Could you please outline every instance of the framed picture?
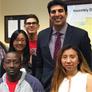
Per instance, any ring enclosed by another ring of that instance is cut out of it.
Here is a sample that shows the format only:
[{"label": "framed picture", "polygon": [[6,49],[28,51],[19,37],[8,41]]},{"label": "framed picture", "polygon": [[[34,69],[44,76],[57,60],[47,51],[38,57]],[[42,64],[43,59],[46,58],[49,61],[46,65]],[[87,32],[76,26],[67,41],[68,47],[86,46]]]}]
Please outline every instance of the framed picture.
[{"label": "framed picture", "polygon": [[28,16],[26,15],[12,15],[8,16],[4,16],[4,21],[5,25],[4,23],[5,31],[5,42],[8,43],[9,43],[10,39],[11,36],[14,31],[18,29],[23,29],[24,31],[24,19]]},{"label": "framed picture", "polygon": [[71,5],[76,4],[74,5],[79,4],[87,4],[92,3],[92,0],[62,0],[64,1],[69,5]]},{"label": "framed picture", "polygon": [[66,2],[68,5],[68,13],[67,22],[72,25],[83,29],[87,31],[90,39],[91,41],[91,46],[92,44],[92,0],[91,1],[89,0],[79,0],[81,1],[75,0],[71,0],[71,2],[67,2],[66,0]]}]

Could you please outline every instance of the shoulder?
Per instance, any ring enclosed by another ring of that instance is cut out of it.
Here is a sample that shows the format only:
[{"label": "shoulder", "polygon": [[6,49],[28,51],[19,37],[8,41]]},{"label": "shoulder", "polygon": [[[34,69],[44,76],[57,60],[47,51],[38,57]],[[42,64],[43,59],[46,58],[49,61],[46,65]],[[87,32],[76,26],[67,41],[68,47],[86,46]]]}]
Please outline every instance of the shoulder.
[{"label": "shoulder", "polygon": [[88,81],[92,83],[92,74],[88,74]]},{"label": "shoulder", "polygon": [[29,74],[27,74],[25,78],[28,82],[35,83],[39,83],[39,80],[35,77]]},{"label": "shoulder", "polygon": [[51,29],[49,26],[48,28],[42,30],[38,33],[38,37],[40,35],[47,34]]},{"label": "shoulder", "polygon": [[[71,31],[69,32],[73,35],[72,36],[79,38],[83,41],[88,41],[89,39],[88,32],[85,30],[74,26],[68,25],[68,29],[66,30]],[[76,34],[76,35],[75,36],[75,34]],[[86,40],[83,40],[84,39]]]},{"label": "shoulder", "polygon": [[35,92],[44,92],[43,86],[42,85],[38,79],[29,74],[27,74],[25,78],[25,79],[31,86],[34,91]]},{"label": "shoulder", "polygon": [[92,90],[92,74],[88,74],[87,81],[87,92],[91,92]]},{"label": "shoulder", "polygon": [[68,27],[70,31],[72,29],[73,32],[82,33],[83,34],[87,33],[87,31],[81,28],[74,26],[68,24]]}]

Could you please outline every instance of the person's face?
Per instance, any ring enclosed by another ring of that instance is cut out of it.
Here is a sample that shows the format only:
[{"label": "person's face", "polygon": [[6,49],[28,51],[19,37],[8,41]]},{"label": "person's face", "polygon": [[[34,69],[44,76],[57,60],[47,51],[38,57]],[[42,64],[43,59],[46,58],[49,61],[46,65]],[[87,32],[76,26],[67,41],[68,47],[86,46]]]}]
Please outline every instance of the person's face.
[{"label": "person's face", "polygon": [[26,39],[24,35],[25,34],[20,33],[15,40],[14,39],[13,45],[16,51],[23,51],[26,45]]},{"label": "person's face", "polygon": [[61,59],[61,63],[64,68],[67,72],[75,72],[77,69],[77,67],[79,63],[79,61],[77,53],[74,49],[70,48],[72,49],[69,49],[65,50],[63,54],[62,55]]},{"label": "person's face", "polygon": [[28,34],[33,33],[37,33],[37,31],[39,28],[39,24],[37,24],[37,22],[35,18],[28,18],[26,21],[25,25],[24,26]]},{"label": "person's face", "polygon": [[51,10],[49,15],[50,17],[51,25],[56,26],[61,26],[62,27],[66,22],[67,14],[62,6],[58,5],[53,5],[55,6],[52,6],[50,10]]},{"label": "person's face", "polygon": [[18,74],[20,70],[21,66],[21,62],[18,56],[14,53],[11,52],[7,54],[4,61],[3,66],[6,71],[6,73],[10,76],[14,76]]}]

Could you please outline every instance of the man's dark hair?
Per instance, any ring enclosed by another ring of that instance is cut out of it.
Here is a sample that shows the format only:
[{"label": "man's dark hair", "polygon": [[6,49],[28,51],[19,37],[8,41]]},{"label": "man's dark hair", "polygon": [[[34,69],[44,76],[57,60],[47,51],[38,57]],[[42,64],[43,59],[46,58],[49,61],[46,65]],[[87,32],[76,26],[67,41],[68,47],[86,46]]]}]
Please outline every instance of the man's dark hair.
[{"label": "man's dark hair", "polygon": [[49,15],[51,11],[51,7],[55,5],[59,5],[63,7],[64,7],[65,12],[67,12],[67,5],[64,1],[58,0],[53,0],[49,2],[47,6]]},{"label": "man's dark hair", "polygon": [[[19,56],[18,52],[14,51],[10,51],[8,50],[6,54],[6,55],[10,53],[14,53],[20,61],[22,61],[20,56]],[[3,62],[4,64],[5,56],[2,62]]]},{"label": "man's dark hair", "polygon": [[32,18],[36,19],[37,24],[39,24],[39,20],[38,17],[34,14],[31,14],[27,15],[27,16],[24,21],[24,24],[26,24],[27,19]]}]

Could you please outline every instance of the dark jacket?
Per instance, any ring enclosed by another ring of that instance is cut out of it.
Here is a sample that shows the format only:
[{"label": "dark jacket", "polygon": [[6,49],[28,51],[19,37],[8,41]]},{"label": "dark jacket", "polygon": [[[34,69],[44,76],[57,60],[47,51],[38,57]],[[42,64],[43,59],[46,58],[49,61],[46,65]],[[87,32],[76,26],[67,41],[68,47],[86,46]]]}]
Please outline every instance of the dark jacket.
[{"label": "dark jacket", "polygon": [[[45,92],[49,92],[50,85],[52,76],[53,75],[53,71],[55,66],[55,62],[52,58],[50,53],[49,44],[51,36],[53,30],[50,28],[48,28],[42,31],[38,34],[37,50],[37,53],[38,59],[37,66],[35,66],[40,68],[37,68],[37,72],[38,71],[36,76],[41,80],[43,84],[45,89],[48,90]],[[87,32],[81,29],[68,25],[68,26],[65,37],[63,45],[64,46],[68,44],[71,44],[78,47],[82,52],[87,61],[87,62],[90,67],[91,68],[92,68],[91,53],[91,49],[90,40],[88,36]]]},{"label": "dark jacket", "polygon": [[[22,75],[16,86],[15,91],[16,92],[44,92],[44,91],[43,87],[39,81],[39,80],[32,76],[28,74],[25,73],[27,72],[22,72]],[[0,91],[5,92],[9,92],[9,89],[6,87],[8,87],[6,81],[6,72],[0,80]]]}]

